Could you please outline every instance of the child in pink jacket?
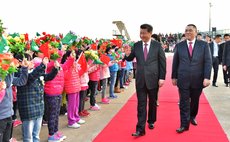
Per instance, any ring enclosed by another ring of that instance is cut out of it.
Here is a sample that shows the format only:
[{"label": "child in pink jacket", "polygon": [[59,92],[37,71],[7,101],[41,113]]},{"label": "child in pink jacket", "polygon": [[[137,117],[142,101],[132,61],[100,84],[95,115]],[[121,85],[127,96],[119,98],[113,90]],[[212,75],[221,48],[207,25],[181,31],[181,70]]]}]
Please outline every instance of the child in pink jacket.
[{"label": "child in pink jacket", "polygon": [[[80,117],[78,113],[80,99],[79,101],[79,94],[81,90],[80,81],[80,79],[78,71],[78,66],[76,60],[73,65],[70,68],[70,69],[64,72],[64,79],[65,77],[64,85],[65,91],[68,97],[68,107],[67,111],[68,119],[68,127],[71,128],[79,128],[80,126],[80,124],[84,124],[85,122],[84,120],[80,119]],[[70,54],[68,51],[66,54]],[[73,51],[72,53],[74,53]]]},{"label": "child in pink jacket", "polygon": [[88,69],[89,75],[89,81],[90,97],[90,110],[91,110],[95,111],[100,110],[100,106],[97,105],[96,102],[95,96],[96,94],[98,83],[98,82],[100,79],[100,65],[96,64],[95,63],[94,65],[92,60],[87,61],[89,62],[89,71]]},{"label": "child in pink jacket", "polygon": [[79,115],[83,117],[87,116],[90,114],[87,110],[83,109],[85,108],[85,99],[87,92],[88,87],[89,89],[88,85],[89,79],[88,71],[84,73],[80,78],[81,87],[80,96],[79,112]]},{"label": "child in pink jacket", "polygon": [[[46,106],[48,125],[49,134],[48,141],[62,140],[66,138],[62,133],[58,131],[58,127],[59,115],[60,108],[62,97],[62,93],[64,89],[64,72],[70,69],[71,66],[73,65],[75,58],[74,56],[70,56],[64,64],[61,64],[61,67],[58,72],[54,79],[45,83],[44,92],[45,92]],[[58,61],[52,61],[48,64],[46,72],[48,73],[51,72],[52,69],[55,63],[56,62],[60,62],[60,60],[56,60]],[[59,55],[62,56],[61,50]]]},{"label": "child in pink jacket", "polygon": [[109,67],[110,66],[112,65],[111,60],[108,65],[106,64],[101,65],[100,68],[100,85],[102,86],[101,91],[102,98],[101,99],[101,103],[105,104],[109,104],[110,102],[110,100],[105,96],[107,84],[107,81],[110,76],[110,72]]}]

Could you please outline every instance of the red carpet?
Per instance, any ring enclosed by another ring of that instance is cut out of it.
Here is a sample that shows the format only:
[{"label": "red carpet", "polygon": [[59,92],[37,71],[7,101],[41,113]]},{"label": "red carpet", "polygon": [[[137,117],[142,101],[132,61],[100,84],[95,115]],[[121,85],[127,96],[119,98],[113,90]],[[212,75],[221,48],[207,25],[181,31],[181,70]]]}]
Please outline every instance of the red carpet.
[{"label": "red carpet", "polygon": [[158,112],[157,121],[153,130],[149,130],[146,124],[146,135],[141,137],[135,138],[130,135],[135,132],[135,128],[137,120],[137,104],[136,95],[133,95],[123,107],[94,140],[94,142],[128,142],[132,141],[143,142],[229,142],[227,137],[219,123],[208,102],[203,93],[200,100],[200,105],[198,114],[197,118],[198,126],[190,125],[190,129],[182,134],[177,134],[175,130],[180,126],[180,121],[178,104],[178,98],[177,87],[172,86],[170,77],[171,75],[171,63],[172,57],[168,57],[167,64],[167,78],[164,87],[160,89],[159,98],[160,105],[158,108]]}]

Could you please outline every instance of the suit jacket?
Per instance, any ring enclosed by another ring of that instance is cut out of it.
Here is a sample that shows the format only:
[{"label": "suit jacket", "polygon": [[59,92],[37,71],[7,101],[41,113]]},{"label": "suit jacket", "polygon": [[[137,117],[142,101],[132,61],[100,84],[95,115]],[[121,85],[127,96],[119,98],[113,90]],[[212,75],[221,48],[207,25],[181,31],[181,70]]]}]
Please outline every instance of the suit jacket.
[{"label": "suit jacket", "polygon": [[172,79],[177,79],[177,86],[182,89],[197,88],[203,88],[203,81],[206,77],[206,79],[210,79],[212,64],[210,49],[207,43],[207,42],[202,41],[200,40],[196,40],[193,48],[193,52],[192,57],[190,57],[188,49],[187,41],[186,40],[176,44],[175,51],[173,59],[172,72]]},{"label": "suit jacket", "polygon": [[[209,44],[211,53],[212,59],[214,58],[213,53],[214,55],[214,42],[210,42]],[[220,56],[221,52],[220,54],[221,50],[220,52],[220,46],[218,44],[218,58],[220,62],[220,58],[219,58],[221,55]]]},{"label": "suit jacket", "polygon": [[223,52],[225,44],[225,42],[219,45],[219,55],[218,56],[220,64],[222,63]]},{"label": "suit jacket", "polygon": [[223,53],[223,58],[222,56],[223,60],[224,61],[222,61],[224,66],[225,65],[228,67],[230,67],[230,41],[227,41],[225,44],[224,50]]},{"label": "suit jacket", "polygon": [[166,59],[165,54],[162,48],[160,43],[156,41],[152,40],[151,39],[150,47],[148,53],[148,55],[146,61],[145,61],[144,57],[143,46],[143,42],[141,41],[139,41],[134,44],[134,48],[132,49],[131,54],[127,57],[126,55],[124,59],[128,61],[132,61],[136,56],[137,69],[136,67],[136,89],[141,88],[143,88],[146,83],[147,88],[150,89],[158,88],[159,87],[158,83],[159,79],[161,79],[165,80],[166,72]]}]

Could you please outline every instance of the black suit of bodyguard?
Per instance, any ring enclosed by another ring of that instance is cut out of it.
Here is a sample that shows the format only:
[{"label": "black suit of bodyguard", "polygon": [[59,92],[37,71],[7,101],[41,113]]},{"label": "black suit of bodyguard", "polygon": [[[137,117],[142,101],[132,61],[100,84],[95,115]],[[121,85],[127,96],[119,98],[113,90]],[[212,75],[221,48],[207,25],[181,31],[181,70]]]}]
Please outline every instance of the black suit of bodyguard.
[{"label": "black suit of bodyguard", "polygon": [[214,69],[213,77],[212,86],[217,87],[219,87],[216,85],[217,75],[218,77],[219,64],[221,57],[221,53],[219,52],[222,52],[218,49],[220,49],[220,46],[218,45],[221,41],[222,40],[221,35],[219,35],[219,34],[215,36],[214,41],[213,41],[210,43],[209,43],[211,55],[212,57],[212,61],[213,71]]},{"label": "black suit of bodyguard", "polygon": [[[131,52],[126,52],[126,56],[124,59],[128,61],[132,61],[136,56],[137,65],[136,76],[136,89],[138,104],[137,111],[138,109],[137,117],[138,115],[138,121],[136,127],[136,133],[131,134],[134,136],[141,136],[145,134],[145,128],[147,112],[146,108],[147,106],[147,95],[149,99],[149,103],[148,118],[149,128],[152,129],[154,128],[154,123],[156,120],[157,106],[156,101],[159,88],[160,87],[162,86],[165,79],[166,71],[166,61],[165,54],[159,42],[151,40],[152,30],[152,26],[147,24],[143,24],[140,28],[140,36],[142,40],[135,43],[133,48]],[[145,61],[145,57],[144,48],[145,44],[148,44],[148,51],[147,58]]]},{"label": "black suit of bodyguard", "polygon": [[227,41],[225,44],[224,50],[223,53],[223,68],[227,73],[228,71],[228,73],[227,77],[230,78],[230,41]]},{"label": "black suit of bodyguard", "polygon": [[[180,121],[181,119],[180,128],[176,130],[179,134],[189,129],[190,121],[193,125],[197,125],[195,118],[198,112],[199,100],[203,87],[209,86],[210,82],[211,68],[212,66],[210,49],[207,42],[202,41],[196,39],[197,30],[195,25],[189,24],[186,28],[185,32],[186,40],[176,44],[175,51],[173,59],[172,72],[172,81],[173,85],[177,85],[180,95]],[[189,51],[189,42],[193,42],[192,56]]]}]

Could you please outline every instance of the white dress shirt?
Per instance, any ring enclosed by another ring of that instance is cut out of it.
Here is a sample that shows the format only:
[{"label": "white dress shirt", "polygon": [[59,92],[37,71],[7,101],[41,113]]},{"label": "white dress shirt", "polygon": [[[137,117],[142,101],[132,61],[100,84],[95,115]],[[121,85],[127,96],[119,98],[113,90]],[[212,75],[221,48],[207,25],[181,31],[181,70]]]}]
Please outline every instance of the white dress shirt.
[{"label": "white dress shirt", "polygon": [[189,42],[192,42],[192,48],[193,50],[196,39],[194,39],[191,41],[187,40],[187,44],[189,49]]},{"label": "white dress shirt", "polygon": [[216,57],[218,56],[218,45],[214,40],[213,42],[213,56]]}]

